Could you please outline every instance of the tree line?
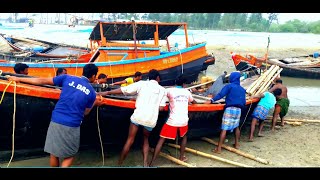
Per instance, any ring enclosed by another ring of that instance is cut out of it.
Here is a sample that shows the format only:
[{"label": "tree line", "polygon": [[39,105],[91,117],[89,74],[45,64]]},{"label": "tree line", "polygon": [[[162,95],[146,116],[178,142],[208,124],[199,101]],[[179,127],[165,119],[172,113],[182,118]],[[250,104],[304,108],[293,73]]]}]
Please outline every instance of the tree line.
[{"label": "tree line", "polygon": [[302,21],[296,19],[288,21],[283,24],[278,24],[278,19],[279,13],[267,13],[267,17],[263,17],[262,13],[148,13],[141,15],[141,13],[120,13],[118,14],[112,13],[112,17],[115,18],[131,19],[132,17],[136,19],[156,21],[165,22],[184,22],[188,23],[188,28],[198,30],[236,30],[256,32],[283,32],[306,33],[311,33],[320,34],[320,21],[312,22],[309,23]]}]

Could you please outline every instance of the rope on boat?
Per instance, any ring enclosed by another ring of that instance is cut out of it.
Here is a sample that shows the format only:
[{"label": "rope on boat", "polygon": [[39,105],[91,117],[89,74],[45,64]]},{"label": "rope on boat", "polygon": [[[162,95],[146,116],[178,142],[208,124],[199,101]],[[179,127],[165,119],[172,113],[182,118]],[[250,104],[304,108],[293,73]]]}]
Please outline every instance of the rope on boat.
[{"label": "rope on boat", "polygon": [[51,61],[53,67],[54,73],[55,76],[56,72],[55,67],[53,62]]},{"label": "rope on boat", "polygon": [[[97,105],[97,115],[96,113],[97,117],[97,125],[99,137],[101,149],[102,159],[102,165],[103,167],[105,163],[104,162],[104,158],[105,160],[104,155],[104,150],[101,136],[99,122],[99,116],[98,112],[99,108]],[[101,97],[102,99],[102,96]]]},{"label": "rope on boat", "polygon": [[184,70],[183,65],[182,57],[180,49],[178,49],[178,50],[180,54],[181,68],[182,68],[181,72],[183,75],[183,68]]},{"label": "rope on boat", "polygon": [[244,124],[250,111],[252,104],[252,99],[250,99],[250,105],[244,120],[242,124],[239,129],[241,132],[242,127]]},{"label": "rope on boat", "polygon": [[78,65],[78,61],[76,64],[76,69],[75,76],[77,76],[77,72],[78,68],[77,70]]},{"label": "rope on boat", "polygon": [[5,93],[7,89],[12,82],[14,83],[14,103],[13,118],[13,122],[12,137],[12,154],[10,159],[7,165],[8,168],[13,158],[14,154],[14,141],[15,137],[14,139],[15,135],[15,122],[16,106],[16,82],[14,81],[10,81],[5,88],[2,95],[0,102],[0,104],[2,103]]},{"label": "rope on boat", "polygon": [[111,65],[109,57],[108,59],[110,72],[110,76],[112,77],[111,81],[112,85],[114,83],[113,78]]}]

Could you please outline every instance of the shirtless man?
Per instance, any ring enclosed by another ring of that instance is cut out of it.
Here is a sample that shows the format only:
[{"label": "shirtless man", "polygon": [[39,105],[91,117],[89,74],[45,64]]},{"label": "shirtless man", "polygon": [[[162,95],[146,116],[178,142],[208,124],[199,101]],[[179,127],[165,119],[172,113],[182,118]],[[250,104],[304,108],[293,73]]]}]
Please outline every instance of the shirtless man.
[{"label": "shirtless man", "polygon": [[281,126],[284,126],[284,116],[287,114],[290,103],[290,102],[287,95],[287,87],[282,84],[282,80],[281,79],[277,79],[275,83],[269,91],[269,92],[273,92],[276,89],[281,89],[282,91],[281,95],[277,97],[277,101],[275,107],[274,114],[273,112],[272,127],[271,126],[272,131],[274,131],[277,120],[278,115],[280,116],[281,120]]}]

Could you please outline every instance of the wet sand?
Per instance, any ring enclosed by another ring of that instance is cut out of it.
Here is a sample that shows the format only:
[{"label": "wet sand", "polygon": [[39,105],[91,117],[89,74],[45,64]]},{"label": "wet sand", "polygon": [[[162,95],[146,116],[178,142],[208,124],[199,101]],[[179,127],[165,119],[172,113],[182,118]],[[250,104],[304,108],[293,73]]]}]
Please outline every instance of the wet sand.
[{"label": "wet sand", "polygon": [[[263,130],[265,137],[254,137],[254,142],[248,142],[248,132],[251,128],[246,124],[243,126],[241,131],[240,150],[254,155],[272,162],[272,164],[266,165],[259,163],[223,149],[221,154],[216,154],[211,151],[215,146],[201,140],[194,139],[188,141],[187,146],[197,150],[251,166],[258,167],[315,167],[320,166],[320,130],[320,123],[304,123],[300,126],[294,126],[286,124],[284,127],[278,129],[274,132],[270,132],[270,123],[266,122]],[[208,52],[213,53],[216,58],[216,64],[208,69],[207,72],[212,72],[213,76],[217,76],[225,70],[229,72],[235,70],[233,63],[230,56],[231,51],[239,53],[243,55],[250,53],[261,58],[266,53],[266,49],[256,49],[252,47],[208,46]],[[77,156],[74,165],[75,167],[80,166],[98,167],[102,166],[101,150],[98,145],[95,149],[80,150]],[[314,52],[319,52],[320,48],[287,48],[275,49],[269,48],[269,57],[280,58],[287,57],[308,55]],[[302,106],[297,107],[291,106],[286,118],[307,119],[319,119],[320,114],[319,107],[313,106],[314,107]],[[233,165],[198,156],[187,152],[188,161],[187,162],[198,167],[235,167]],[[142,167],[142,154],[138,146],[130,151],[123,165],[133,167]],[[12,160],[11,166],[36,167],[48,166],[49,158],[47,157],[19,161]],[[105,147],[105,167],[116,167],[121,148]],[[159,156],[154,165],[160,167],[183,167]],[[179,157],[179,150],[164,145],[162,151],[176,157]],[[232,145],[234,141],[233,134],[228,134],[226,145]],[[210,138],[218,141],[218,135]],[[4,163],[1,166],[2,168],[8,164]]]}]

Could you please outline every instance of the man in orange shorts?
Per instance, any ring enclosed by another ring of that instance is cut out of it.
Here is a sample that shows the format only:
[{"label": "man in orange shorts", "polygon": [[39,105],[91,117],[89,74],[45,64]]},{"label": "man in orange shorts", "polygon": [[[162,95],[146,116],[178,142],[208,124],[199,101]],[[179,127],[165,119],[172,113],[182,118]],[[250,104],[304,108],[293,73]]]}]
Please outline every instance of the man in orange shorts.
[{"label": "man in orange shorts", "polygon": [[176,87],[166,89],[166,95],[169,100],[169,109],[170,113],[167,121],[162,128],[160,134],[160,138],[157,144],[151,161],[148,166],[152,166],[152,164],[155,160],[159,153],[165,140],[166,139],[170,139],[175,140],[178,130],[180,136],[182,139],[180,151],[180,160],[184,161],[188,160],[187,159],[184,154],[187,141],[188,122],[189,118],[188,117],[188,107],[189,103],[196,103],[191,94],[188,90],[183,88],[183,86],[186,82],[186,78],[181,74],[176,80]]}]

